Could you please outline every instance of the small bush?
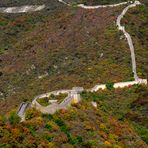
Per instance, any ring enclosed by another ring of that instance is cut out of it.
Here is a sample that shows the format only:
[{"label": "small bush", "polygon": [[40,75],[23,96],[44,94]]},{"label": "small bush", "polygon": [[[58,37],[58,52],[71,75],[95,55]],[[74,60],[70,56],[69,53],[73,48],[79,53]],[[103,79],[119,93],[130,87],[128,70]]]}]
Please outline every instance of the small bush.
[{"label": "small bush", "polygon": [[35,134],[35,127],[32,125],[27,125],[27,127],[32,135],[33,137]]},{"label": "small bush", "polygon": [[65,126],[65,124],[63,120],[59,118],[60,119],[56,119],[55,122],[59,127]]},{"label": "small bush", "polygon": [[51,120],[53,119],[53,115],[49,114],[42,114],[43,119],[44,118],[48,118],[46,119]]},{"label": "small bush", "polygon": [[51,125],[47,123],[45,126],[45,128],[47,128],[50,132],[52,130],[52,126]]},{"label": "small bush", "polygon": [[83,140],[81,136],[77,136],[77,139],[80,144],[81,142],[82,144]]},{"label": "small bush", "polygon": [[9,144],[0,144],[0,148],[11,148],[11,145]]},{"label": "small bush", "polygon": [[30,120],[31,119],[34,117],[38,116],[39,114],[39,112],[34,109],[28,109],[25,115],[26,120]]},{"label": "small bush", "polygon": [[90,140],[84,143],[83,142],[83,146],[86,148],[90,148],[98,146],[97,145],[97,141],[95,140]]},{"label": "small bush", "polygon": [[48,135],[49,134],[46,134],[42,137],[45,139],[49,141],[50,143],[52,141],[53,137]]},{"label": "small bush", "polygon": [[106,88],[109,90],[112,90],[114,87],[114,83],[113,82],[109,82],[106,84]]},{"label": "small bush", "polygon": [[68,138],[69,143],[73,145],[77,145],[79,143],[78,139],[70,134],[70,136]]},{"label": "small bush", "polygon": [[5,116],[0,116],[0,126],[5,124],[7,120]]},{"label": "small bush", "polygon": [[16,113],[17,112],[11,112],[9,118],[8,119],[11,125],[12,124],[13,125],[19,123],[21,119],[20,118]]}]

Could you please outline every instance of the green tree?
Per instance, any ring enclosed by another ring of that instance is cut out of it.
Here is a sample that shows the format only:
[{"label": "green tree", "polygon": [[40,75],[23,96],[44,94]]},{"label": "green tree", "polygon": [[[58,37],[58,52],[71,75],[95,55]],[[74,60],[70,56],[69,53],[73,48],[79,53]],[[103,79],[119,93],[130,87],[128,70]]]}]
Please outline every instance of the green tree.
[{"label": "green tree", "polygon": [[17,112],[11,112],[9,118],[8,119],[10,123],[10,124],[14,125],[20,122],[21,118],[15,113]]},{"label": "green tree", "polygon": [[106,88],[109,90],[112,90],[114,87],[114,83],[113,82],[109,82],[106,84]]}]

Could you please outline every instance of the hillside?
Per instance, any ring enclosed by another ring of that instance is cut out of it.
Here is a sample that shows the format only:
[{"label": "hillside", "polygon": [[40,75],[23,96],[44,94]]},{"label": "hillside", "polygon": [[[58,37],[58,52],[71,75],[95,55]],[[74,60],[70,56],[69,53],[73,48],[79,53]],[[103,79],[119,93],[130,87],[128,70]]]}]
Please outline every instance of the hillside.
[{"label": "hillside", "polygon": [[[56,0],[55,1],[53,0],[1,0],[0,5],[1,6],[6,6],[6,7],[10,6],[14,6],[29,5],[34,5],[47,4],[48,6],[52,5],[56,3]],[[83,3],[89,5],[96,5],[107,4],[111,4],[123,2],[128,1],[126,0],[65,0],[65,2],[74,4],[77,3],[77,4],[79,3]],[[58,3],[57,4],[58,6]]]},{"label": "hillside", "polygon": [[[110,81],[114,82],[132,80],[130,52],[127,44],[125,40],[120,40],[120,36],[123,36],[118,31],[115,24],[116,17],[120,14],[122,8],[109,8],[90,11],[76,8],[70,8],[62,6],[52,11],[45,11],[28,14],[6,15],[7,14],[1,15],[1,49],[1,77],[0,84],[1,92],[3,92],[8,101],[15,100],[11,103],[17,105],[23,100],[31,100],[36,95],[46,92],[59,89],[66,89],[71,88],[74,86],[82,86],[86,88],[89,88],[93,86],[97,83],[106,83]],[[46,72],[49,74],[45,79],[38,79],[38,76],[45,74]],[[7,105],[4,106],[8,109]]]},{"label": "hillside", "polygon": [[[148,28],[144,27],[147,25],[148,11],[147,7],[146,7],[140,6],[142,7],[137,7],[137,9],[134,8],[134,9],[129,10],[129,11],[123,21],[123,24],[125,24],[126,28],[128,31],[132,36],[133,42],[134,42],[135,50],[137,57],[136,55],[137,65],[138,74],[140,77],[144,77],[147,78],[148,70],[147,66],[146,66],[148,62],[147,57],[148,57],[147,46],[148,48],[147,36]],[[134,15],[135,14],[137,15]]]},{"label": "hillside", "polygon": [[[32,147],[43,148],[140,148],[147,148],[148,142],[148,97],[147,78],[148,70],[147,66],[148,62],[148,36],[147,20],[148,16],[148,2],[144,0],[137,1],[133,3],[129,3],[123,0],[67,0],[63,1],[53,0],[1,0],[0,3],[0,109],[0,148],[28,148]],[[34,5],[44,5],[43,9],[38,10]]]},{"label": "hillside", "polygon": [[[11,111],[9,118],[1,117],[0,124],[1,125],[0,132],[1,130],[0,139],[1,147],[36,147],[36,146],[40,147],[59,148],[57,147],[68,148],[78,147],[97,148],[103,148],[108,147],[119,148],[126,147],[137,148],[141,147],[146,148],[147,138],[148,135],[147,124],[146,124],[148,120],[147,115],[145,108],[148,104],[143,100],[147,100],[147,88],[139,86],[134,86],[134,87],[122,89],[102,91],[99,91],[95,93],[89,93],[83,92],[82,97],[83,99],[81,103],[74,105],[67,110],[62,110],[54,115],[50,115],[42,114],[32,109],[27,111],[26,117],[27,121],[17,124],[18,120]],[[93,107],[91,103],[93,101],[97,102],[98,108]]]}]

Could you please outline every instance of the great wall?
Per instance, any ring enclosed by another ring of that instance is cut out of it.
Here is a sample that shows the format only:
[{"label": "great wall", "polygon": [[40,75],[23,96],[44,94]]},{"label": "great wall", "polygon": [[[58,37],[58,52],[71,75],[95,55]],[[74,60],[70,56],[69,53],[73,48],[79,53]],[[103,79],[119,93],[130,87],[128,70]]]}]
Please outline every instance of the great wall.
[{"label": "great wall", "polygon": [[5,7],[1,7],[0,9],[0,13],[22,13],[31,12],[40,11],[45,8],[45,5],[28,5],[28,6],[14,7],[7,7],[9,8]]},{"label": "great wall", "polygon": [[[72,102],[78,103],[81,99],[80,97],[80,93],[85,90],[81,87],[75,87],[71,90],[60,90],[47,93],[40,95],[35,97],[31,104],[31,106],[44,113],[54,114],[57,110],[62,109],[64,109],[70,106]],[[142,4],[138,1],[134,1],[136,2],[130,1],[129,2],[125,2],[117,4],[109,5],[88,6],[81,4],[76,5],[75,7],[78,7],[82,9],[94,9],[110,7],[117,7],[117,6],[129,4],[126,8],[124,8],[122,12],[117,18],[116,24],[118,28],[118,30],[123,32],[124,35],[127,40],[131,54],[131,58],[132,68],[133,73],[134,81],[124,82],[119,82],[114,84],[113,87],[116,88],[122,88],[130,86],[137,84],[147,84],[147,79],[140,79],[137,74],[136,69],[136,61],[135,56],[134,47],[131,36],[130,35],[127,31],[126,33],[125,27],[121,25],[121,21],[124,16],[129,9],[136,6]],[[24,13],[28,12],[39,11],[45,8],[47,6],[43,5],[38,5],[40,6],[30,6],[14,7],[4,8],[0,8],[0,12],[3,13]],[[52,103],[49,105],[45,107],[44,107],[37,102],[37,99],[41,99],[47,97],[48,97],[52,94],[57,95],[64,93],[68,94],[68,95],[60,104],[56,103]],[[28,103],[23,102],[18,111],[18,115],[22,118],[22,121],[24,121],[24,115],[27,108],[29,106]],[[106,89],[106,84],[98,84],[92,88],[84,91],[96,92],[100,89]],[[58,0],[59,2],[72,7],[72,5],[67,3],[66,2],[62,0]]]}]

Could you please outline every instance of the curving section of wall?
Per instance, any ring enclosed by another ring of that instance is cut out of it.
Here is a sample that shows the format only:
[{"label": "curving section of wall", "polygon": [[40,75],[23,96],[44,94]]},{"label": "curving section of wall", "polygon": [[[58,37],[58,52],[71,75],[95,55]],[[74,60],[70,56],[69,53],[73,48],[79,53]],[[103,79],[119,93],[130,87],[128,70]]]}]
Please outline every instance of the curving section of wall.
[{"label": "curving section of wall", "polygon": [[7,7],[9,8],[5,7],[0,8],[0,13],[15,13],[13,14],[18,13],[24,13],[31,12],[40,11],[45,8],[45,5],[26,5],[28,6],[14,7]]},{"label": "curving section of wall", "polygon": [[[31,106],[36,108],[38,110],[42,112],[43,113],[53,114],[57,111],[61,109],[66,109],[71,105],[75,98],[76,96],[77,100],[76,103],[77,103],[82,100],[80,98],[80,93],[85,90],[82,88],[78,90],[75,90],[74,88],[71,90],[60,90],[47,93],[40,95],[34,98],[34,100],[32,102]],[[37,102],[37,99],[39,99],[47,97],[49,97],[51,94],[58,95],[61,93],[67,93],[68,95],[60,104],[56,103],[54,103],[45,107],[41,105]],[[140,84],[145,84],[145,85],[147,84],[147,80],[145,79],[138,79],[137,81],[123,82],[119,82],[114,84],[113,87],[116,88],[120,88],[129,87],[133,85]],[[95,92],[101,89],[103,90],[106,89],[106,84],[100,84],[102,85],[97,85],[91,89],[85,91],[88,91]]]},{"label": "curving section of wall", "polygon": [[22,102],[18,110],[17,115],[21,118],[21,122],[25,120],[25,113],[27,109],[30,105],[30,103],[28,102]]},{"label": "curving section of wall", "polygon": [[[73,102],[77,103],[78,102],[81,100],[80,93],[85,90],[81,87],[74,87],[70,90],[60,90],[47,93],[40,95],[34,98],[33,102],[32,100],[32,104],[31,106],[36,108],[38,110],[42,112],[42,113],[46,113],[53,114],[57,111],[61,109],[67,109],[72,103]],[[37,102],[37,99],[39,99],[43,98],[48,97],[53,94],[55,95],[64,94],[62,93],[67,93],[68,95],[59,105],[56,101],[56,103],[53,103],[45,107],[41,105]]]},{"label": "curving section of wall", "polygon": [[111,7],[115,7],[128,4],[128,3],[132,3],[132,1],[128,1],[130,2],[124,2],[116,4],[108,5],[103,5],[91,6],[87,6],[83,4],[76,5],[79,7],[86,9],[93,9],[104,8]]},{"label": "curving section of wall", "polygon": [[[147,84],[147,79],[139,79],[135,81],[123,82],[114,83],[113,87],[116,88],[120,88],[129,87],[133,85],[140,84],[148,85]],[[90,91],[93,92],[95,92],[101,89],[103,90],[106,89],[106,84],[100,84],[102,85],[97,85],[93,87]]]},{"label": "curving section of wall", "polygon": [[[76,5],[78,6],[76,7],[80,7],[84,9],[96,9],[101,8],[112,7],[116,7],[122,5],[129,4],[122,12],[118,17],[117,20],[116,24],[117,24],[119,30],[121,30],[124,34],[127,40],[131,53],[132,69],[134,75],[134,79],[137,80],[138,80],[138,77],[136,69],[136,64],[135,53],[133,44],[132,39],[129,33],[127,31],[126,33],[125,27],[121,25],[121,21],[124,16],[128,10],[129,8],[136,7],[136,6],[142,4],[138,1],[135,1],[133,4],[133,1],[127,1],[129,2],[124,2],[116,4],[110,5],[105,5],[91,6],[87,6],[83,4]],[[71,6],[71,5],[62,0],[57,0],[60,2],[69,6]]]},{"label": "curving section of wall", "polygon": [[[84,90],[82,89],[79,91],[76,90],[75,92],[75,88],[71,89],[73,90],[60,90],[47,93],[40,95],[34,98],[34,100],[32,102],[31,106],[36,108],[38,110],[42,112],[42,113],[46,113],[53,114],[57,111],[61,109],[65,109],[69,107],[75,98],[73,97],[77,97],[76,98],[80,96],[81,95],[79,93]],[[48,97],[53,94],[55,95],[59,95],[61,93],[67,93],[68,95],[60,104],[56,103],[53,103],[45,107],[41,105],[37,102],[37,99],[39,99],[43,98]],[[80,100],[79,97],[78,100]]]},{"label": "curving section of wall", "polygon": [[129,8],[136,7],[136,6],[142,4],[138,1],[135,1],[134,3],[126,7],[118,17],[117,20],[116,24],[117,24],[119,30],[123,32],[127,40],[131,53],[132,68],[133,73],[134,75],[134,79],[137,80],[138,80],[138,78],[136,70],[136,64],[135,55],[134,48],[131,36],[130,35],[127,31],[126,33],[125,27],[121,25],[121,21],[124,16],[128,10]]},{"label": "curving section of wall", "polygon": [[[85,9],[93,9],[104,8],[111,7],[115,7],[128,4],[128,3],[132,3],[132,1],[127,1],[129,2],[122,2],[117,4],[105,5],[100,5],[92,6],[88,6],[83,4],[79,4],[75,5],[75,7],[79,7]],[[59,2],[64,4],[68,6],[72,6],[72,5],[68,3],[63,0],[58,0]]]}]

